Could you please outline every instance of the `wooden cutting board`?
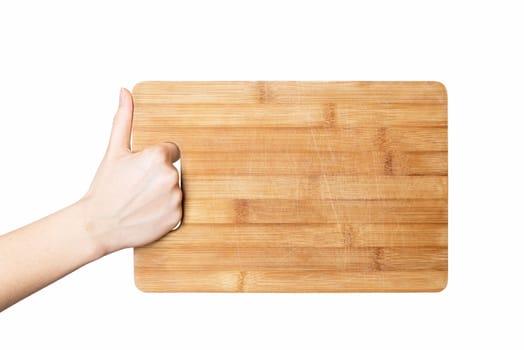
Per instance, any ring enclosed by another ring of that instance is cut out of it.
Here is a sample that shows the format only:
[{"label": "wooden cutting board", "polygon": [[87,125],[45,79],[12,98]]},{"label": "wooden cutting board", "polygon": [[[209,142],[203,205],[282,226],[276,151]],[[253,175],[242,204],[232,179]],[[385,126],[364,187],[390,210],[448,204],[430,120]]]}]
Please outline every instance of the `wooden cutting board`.
[{"label": "wooden cutting board", "polygon": [[182,226],[157,242],[135,250],[135,282],[140,290],[159,292],[192,291],[251,292],[441,291],[447,284],[447,215],[448,203],[447,150],[447,95],[444,85],[435,82],[145,82],[137,84],[133,91],[135,103],[133,134],[133,151],[139,151],[157,142],[172,141],[180,146],[184,197]]}]

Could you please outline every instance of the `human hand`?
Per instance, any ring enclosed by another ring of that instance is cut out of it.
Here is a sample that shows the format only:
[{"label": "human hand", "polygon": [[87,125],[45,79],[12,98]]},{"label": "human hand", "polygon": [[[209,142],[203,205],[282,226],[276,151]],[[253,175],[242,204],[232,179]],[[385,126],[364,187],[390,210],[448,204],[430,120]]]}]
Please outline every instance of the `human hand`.
[{"label": "human hand", "polygon": [[129,91],[121,89],[118,111],[115,116],[109,146],[102,162],[86,195],[76,203],[21,228],[0,236],[0,311],[80,267],[107,254],[123,248],[141,246],[160,238],[180,221],[182,213],[182,193],[178,184],[178,174],[172,163],[179,158],[179,149],[172,143],[164,143],[152,146],[138,153],[131,153],[130,143],[133,109],[132,97]]},{"label": "human hand", "polygon": [[179,186],[179,175],[173,164],[180,156],[178,148],[175,144],[166,142],[149,147],[138,153],[131,153],[130,143],[133,109],[132,96],[128,90],[121,89],[119,107],[114,119],[109,145],[104,158],[87,193],[80,201],[83,213],[85,230],[90,234],[103,253],[107,254],[120,249],[145,245],[160,238],[173,228],[182,219],[182,192]]}]

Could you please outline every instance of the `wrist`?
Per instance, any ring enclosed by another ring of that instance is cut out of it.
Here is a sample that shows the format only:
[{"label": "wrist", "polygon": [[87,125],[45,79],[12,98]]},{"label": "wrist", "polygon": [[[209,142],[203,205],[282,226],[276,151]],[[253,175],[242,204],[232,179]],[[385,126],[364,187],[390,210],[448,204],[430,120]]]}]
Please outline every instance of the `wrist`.
[{"label": "wrist", "polygon": [[79,218],[78,222],[80,222],[79,233],[82,237],[82,240],[85,242],[86,248],[90,250],[94,260],[104,256],[112,252],[107,243],[104,239],[107,235],[101,223],[97,221],[92,213],[90,199],[85,197],[72,205]]}]

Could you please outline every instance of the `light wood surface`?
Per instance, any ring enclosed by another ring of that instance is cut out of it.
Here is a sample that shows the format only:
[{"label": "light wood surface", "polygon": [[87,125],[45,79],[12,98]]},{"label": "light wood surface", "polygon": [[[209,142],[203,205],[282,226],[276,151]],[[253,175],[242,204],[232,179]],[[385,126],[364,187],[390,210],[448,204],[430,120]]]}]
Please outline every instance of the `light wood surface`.
[{"label": "light wood surface", "polygon": [[141,290],[156,292],[194,291],[233,292],[373,292],[440,291],[447,285],[447,222],[448,200],[447,139],[447,94],[443,85],[435,82],[142,82],[133,89],[135,104],[133,131],[133,151],[139,151],[152,144],[165,141],[175,142],[180,146],[184,200],[184,218],[181,227],[153,244],[135,249],[135,283]]}]

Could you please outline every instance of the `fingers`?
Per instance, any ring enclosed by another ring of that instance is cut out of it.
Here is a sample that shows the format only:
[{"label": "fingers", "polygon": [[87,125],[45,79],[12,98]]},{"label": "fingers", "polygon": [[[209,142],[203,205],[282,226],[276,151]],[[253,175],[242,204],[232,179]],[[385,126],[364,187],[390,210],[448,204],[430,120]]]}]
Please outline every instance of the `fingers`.
[{"label": "fingers", "polygon": [[176,144],[169,142],[164,142],[151,146],[143,151],[147,153],[150,153],[152,157],[162,162],[174,163],[176,161],[180,158],[180,153],[179,149]]},{"label": "fingers", "polygon": [[109,152],[114,152],[120,150],[130,151],[131,130],[132,126],[133,110],[133,102],[131,94],[127,89],[123,88],[120,91],[119,106],[114,118],[112,130],[109,145]]},{"label": "fingers", "polygon": [[160,144],[161,146],[165,147],[168,153],[168,160],[172,163],[176,162],[180,157],[180,151],[177,145],[173,143],[169,142],[165,142]]}]

